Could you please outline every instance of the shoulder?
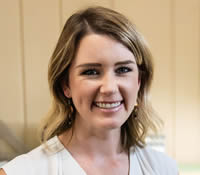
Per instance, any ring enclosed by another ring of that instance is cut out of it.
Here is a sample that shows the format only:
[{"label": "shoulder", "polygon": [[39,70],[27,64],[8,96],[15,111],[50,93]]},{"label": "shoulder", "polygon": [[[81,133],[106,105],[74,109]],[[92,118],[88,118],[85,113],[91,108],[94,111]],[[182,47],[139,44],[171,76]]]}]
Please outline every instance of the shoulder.
[{"label": "shoulder", "polygon": [[176,161],[171,158],[165,154],[161,152],[156,151],[148,147],[140,148],[141,147],[136,147],[135,152],[137,156],[143,163],[147,165],[147,163],[149,167],[156,172],[161,173],[162,175],[166,174],[166,175],[170,174],[171,175],[178,175],[178,170],[177,166]]},{"label": "shoulder", "polygon": [[18,173],[24,175],[30,174],[28,175],[36,174],[48,174],[48,171],[52,168],[51,166],[52,162],[56,168],[56,156],[59,151],[62,148],[58,147],[56,138],[52,138],[47,142],[48,150],[47,147],[44,145],[40,145],[40,146],[25,154],[19,156],[12,160],[2,167],[4,171],[5,171],[7,175],[11,175],[18,174]]},{"label": "shoulder", "polygon": [[2,167],[6,174],[8,175],[12,175],[17,174],[19,173],[23,175],[24,173],[25,175],[26,170],[30,169],[30,164],[28,160],[27,161],[27,157],[25,153],[24,155],[21,155],[17,157],[11,161],[6,164]]}]

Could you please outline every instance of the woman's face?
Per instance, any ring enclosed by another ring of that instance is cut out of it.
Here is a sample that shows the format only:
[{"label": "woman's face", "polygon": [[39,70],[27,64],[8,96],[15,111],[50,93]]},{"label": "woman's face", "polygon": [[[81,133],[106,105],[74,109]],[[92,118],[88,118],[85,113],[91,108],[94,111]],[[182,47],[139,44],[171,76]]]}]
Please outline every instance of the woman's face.
[{"label": "woman's face", "polygon": [[76,123],[81,124],[78,126],[83,126],[92,129],[113,129],[120,128],[130,115],[135,105],[140,84],[138,77],[138,68],[133,54],[123,45],[119,42],[105,35],[95,34],[88,34],[80,42],[75,59],[73,61],[69,71],[69,84],[64,86],[63,88],[65,96],[72,99],[77,112],[76,113]]}]

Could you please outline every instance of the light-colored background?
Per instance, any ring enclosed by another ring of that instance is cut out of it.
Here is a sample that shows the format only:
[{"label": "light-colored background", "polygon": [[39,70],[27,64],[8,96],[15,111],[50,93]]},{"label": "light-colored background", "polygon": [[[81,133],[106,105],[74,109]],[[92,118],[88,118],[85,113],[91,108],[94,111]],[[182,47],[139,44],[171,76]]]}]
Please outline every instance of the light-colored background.
[{"label": "light-colored background", "polygon": [[155,59],[155,77],[151,96],[153,104],[156,110],[165,122],[164,134],[166,135],[166,152],[180,163],[193,164],[200,164],[200,57],[200,0],[103,0],[56,0],[52,1],[46,0],[0,0],[0,97],[0,120],[3,120],[11,129],[30,149],[38,145],[36,134],[36,129],[42,116],[44,116],[50,104],[50,100],[47,82],[47,65],[62,28],[67,18],[75,11],[88,5],[101,5],[121,12],[130,18],[137,26],[148,42],[150,46]]}]

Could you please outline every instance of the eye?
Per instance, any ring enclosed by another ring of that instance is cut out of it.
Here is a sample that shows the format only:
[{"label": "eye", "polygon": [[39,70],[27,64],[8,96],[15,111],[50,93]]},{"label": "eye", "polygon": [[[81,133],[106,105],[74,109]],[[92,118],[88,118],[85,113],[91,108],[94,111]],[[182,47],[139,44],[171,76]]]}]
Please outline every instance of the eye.
[{"label": "eye", "polygon": [[92,76],[99,75],[99,71],[98,71],[95,69],[87,69],[89,70],[85,70],[80,74],[83,75]]},{"label": "eye", "polygon": [[122,74],[127,73],[132,71],[132,69],[128,67],[120,67],[118,68],[117,68],[115,72],[118,74]]}]

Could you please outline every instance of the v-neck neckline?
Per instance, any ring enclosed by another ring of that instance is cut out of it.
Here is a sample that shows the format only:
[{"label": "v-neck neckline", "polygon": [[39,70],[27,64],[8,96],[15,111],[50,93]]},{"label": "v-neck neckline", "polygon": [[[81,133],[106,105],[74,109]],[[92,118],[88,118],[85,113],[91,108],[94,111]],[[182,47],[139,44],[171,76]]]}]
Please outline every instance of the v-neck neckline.
[{"label": "v-neck neckline", "polygon": [[[87,174],[83,168],[80,165],[77,161],[68,150],[64,146],[59,139],[57,135],[56,137],[58,144],[59,142],[59,147],[63,149],[60,151],[60,155],[62,167],[62,171],[63,171],[62,175],[67,175],[67,173],[66,172],[79,175],[87,175]],[[133,170],[133,168],[135,173],[135,168],[138,166],[134,167],[136,166],[133,167],[133,163],[134,165],[137,161],[137,159],[132,149],[130,149],[129,154],[129,175],[134,175]]]}]

